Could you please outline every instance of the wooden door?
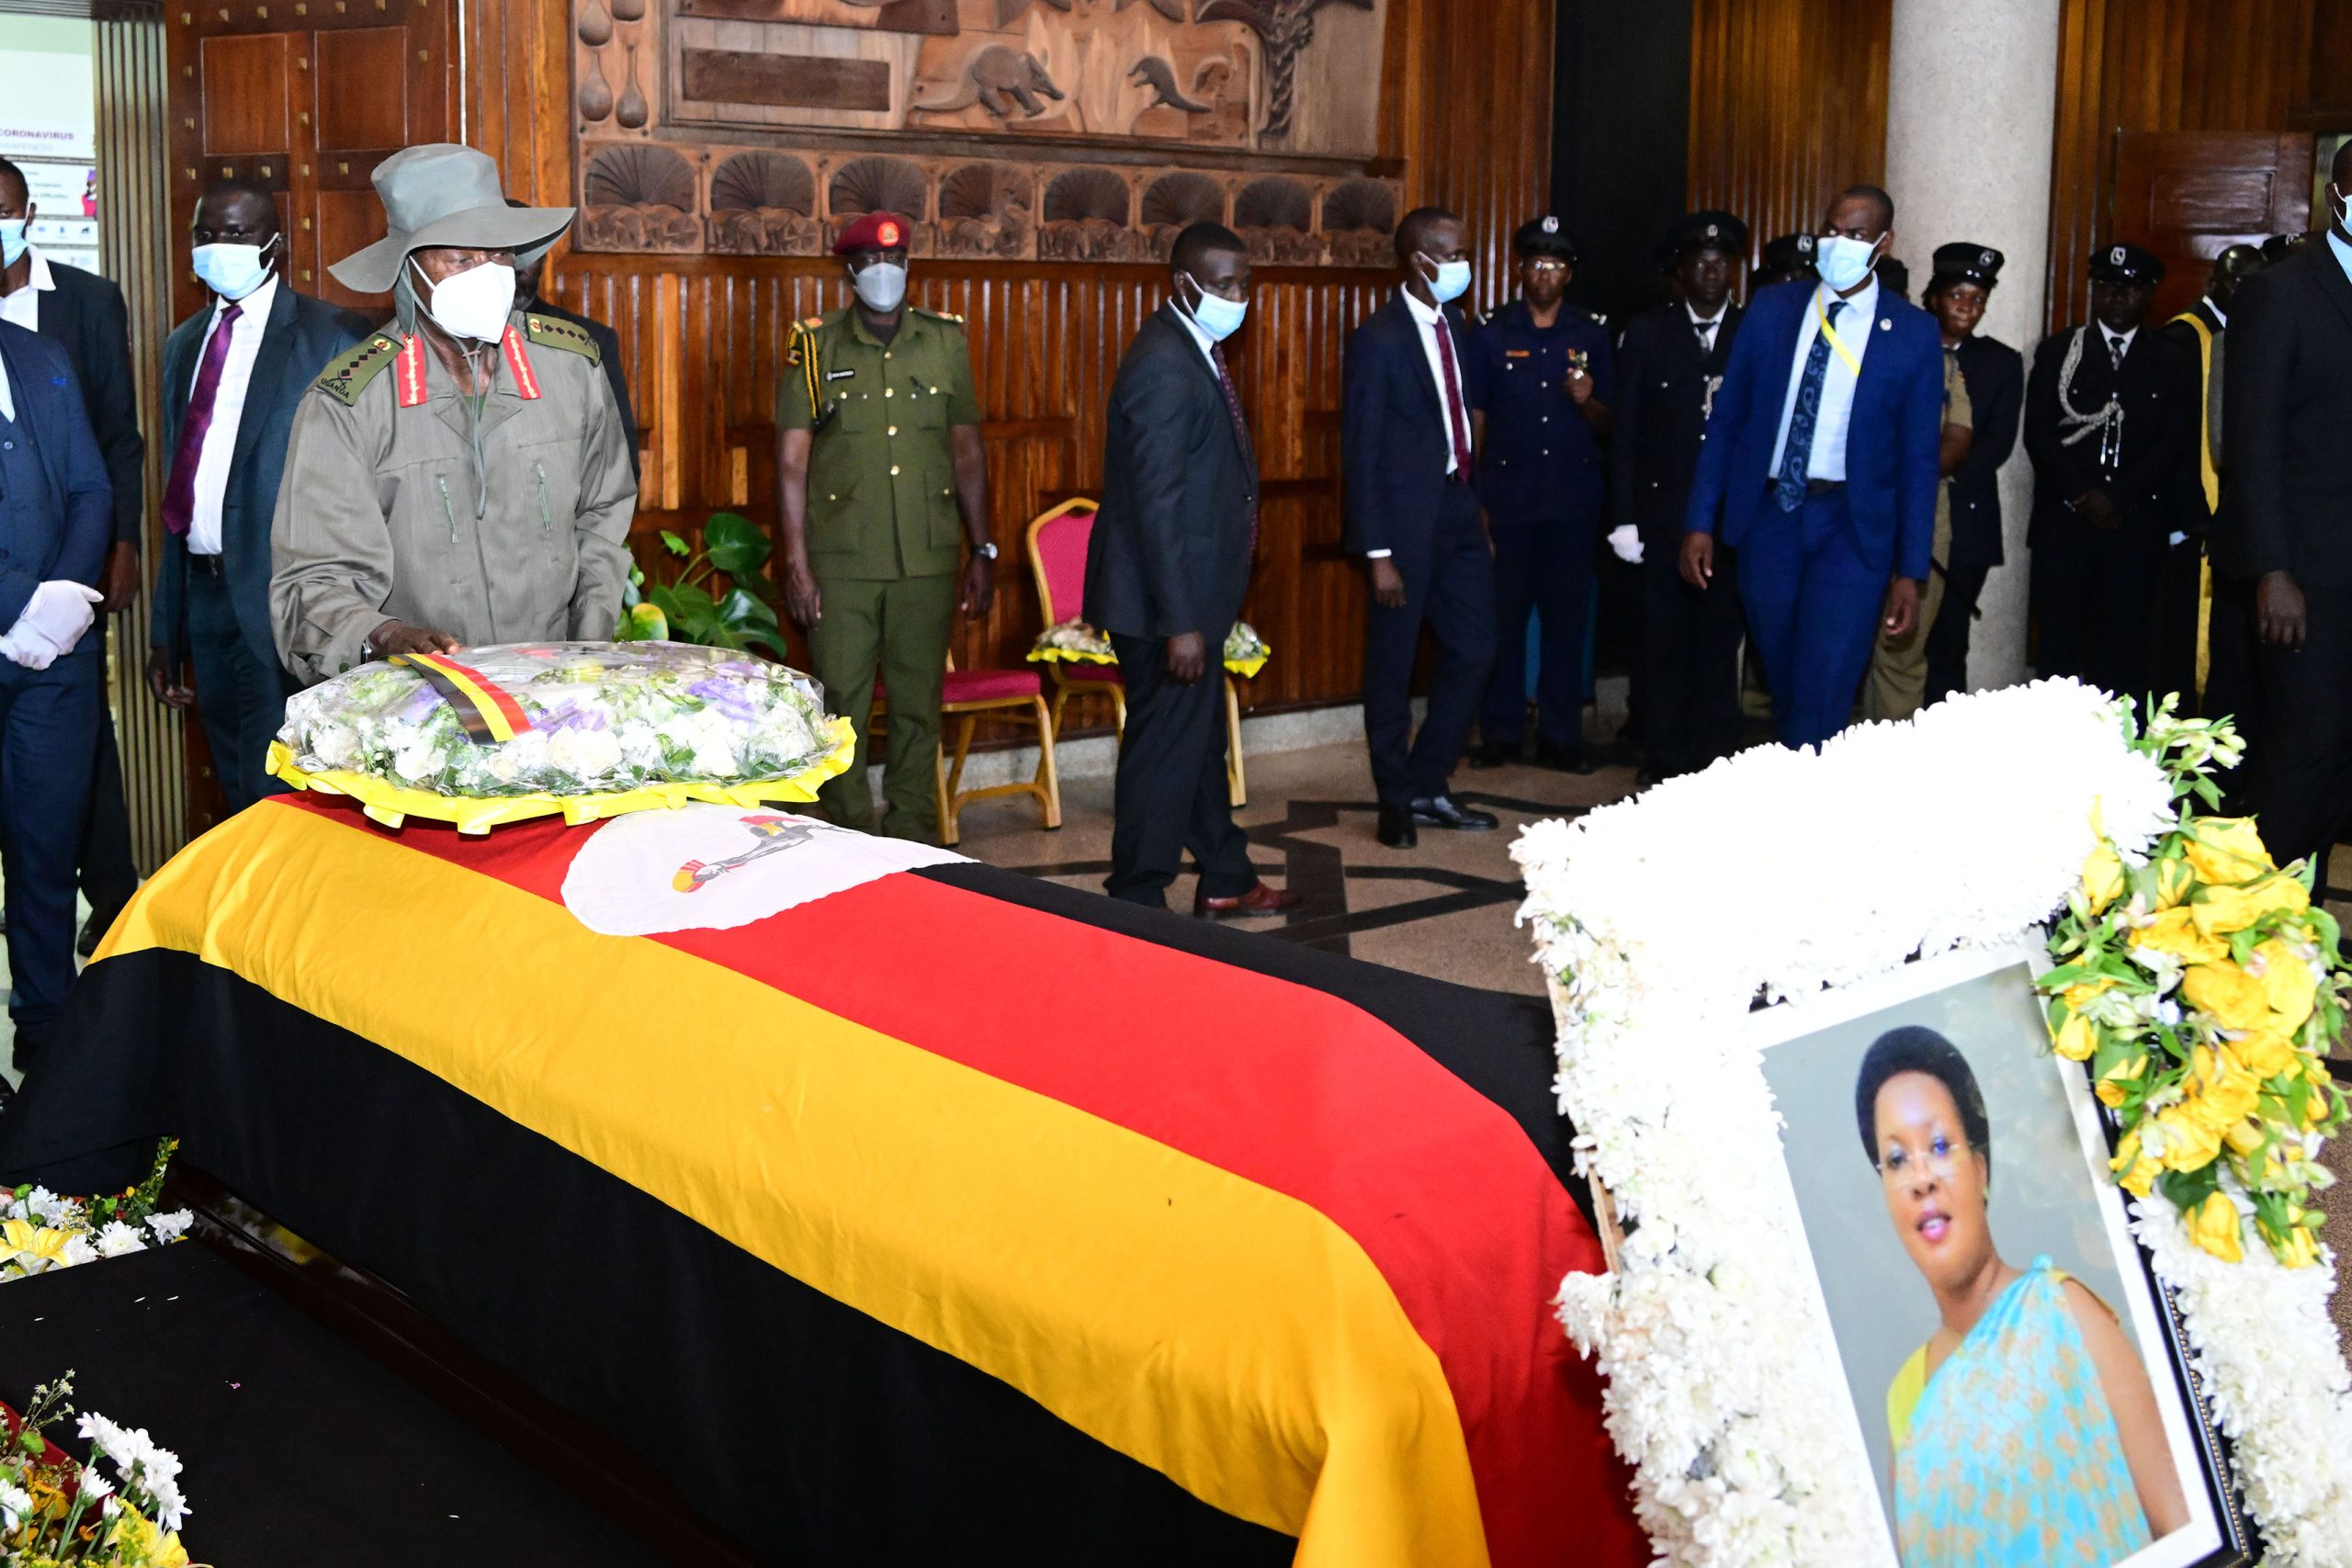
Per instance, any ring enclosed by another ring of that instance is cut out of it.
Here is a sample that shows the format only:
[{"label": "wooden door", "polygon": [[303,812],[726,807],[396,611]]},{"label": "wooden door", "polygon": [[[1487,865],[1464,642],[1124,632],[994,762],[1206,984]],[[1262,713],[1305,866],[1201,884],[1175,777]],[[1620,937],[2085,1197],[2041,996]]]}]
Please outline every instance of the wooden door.
[{"label": "wooden door", "polygon": [[[199,194],[209,180],[232,174],[253,178],[277,194],[289,243],[289,279],[298,289],[367,312],[390,311],[386,296],[356,296],[332,280],[326,265],[384,234],[383,217],[369,181],[374,167],[391,153],[413,143],[458,140],[452,112],[451,0],[288,0],[198,6],[185,4],[168,14],[173,164],[172,210],[176,232],[185,233]],[[176,264],[174,305],[184,315],[201,303],[201,288]]]},{"label": "wooden door", "polygon": [[2258,243],[2272,233],[2300,231],[2308,227],[2314,139],[2309,132],[2273,133],[2126,131],[2118,136],[2115,184],[2102,243],[2132,241],[2153,251],[2166,265],[2166,276],[2158,288],[2154,318],[2161,321],[2195,303],[2201,294],[2213,257],[2232,243]]}]

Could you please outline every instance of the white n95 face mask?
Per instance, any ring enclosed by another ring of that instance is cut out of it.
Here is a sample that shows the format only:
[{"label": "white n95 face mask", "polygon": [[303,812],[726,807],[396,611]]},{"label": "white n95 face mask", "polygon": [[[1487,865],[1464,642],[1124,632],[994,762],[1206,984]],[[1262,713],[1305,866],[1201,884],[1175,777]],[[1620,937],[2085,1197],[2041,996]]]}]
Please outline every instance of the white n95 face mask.
[{"label": "white n95 face mask", "polygon": [[502,263],[485,263],[435,283],[426,280],[426,309],[434,321],[453,335],[495,344],[503,338],[514,300],[516,275],[514,266]]},{"label": "white n95 face mask", "polygon": [[904,265],[884,261],[875,263],[853,275],[854,288],[860,299],[869,309],[885,314],[895,310],[904,301],[908,286],[908,269]]},{"label": "white n95 face mask", "polygon": [[194,247],[190,266],[196,276],[215,293],[231,301],[241,300],[257,289],[267,277],[272,268],[262,260],[266,247],[235,243],[213,243]]}]

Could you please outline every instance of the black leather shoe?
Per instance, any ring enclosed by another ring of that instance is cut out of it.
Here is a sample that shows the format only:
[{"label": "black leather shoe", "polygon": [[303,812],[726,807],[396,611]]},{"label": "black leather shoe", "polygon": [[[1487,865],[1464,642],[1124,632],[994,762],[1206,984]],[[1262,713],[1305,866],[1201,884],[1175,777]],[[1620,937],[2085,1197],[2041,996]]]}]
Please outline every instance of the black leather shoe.
[{"label": "black leather shoe", "polygon": [[1441,795],[1434,797],[1411,801],[1410,808],[1411,821],[1416,825],[1463,830],[1488,830],[1499,827],[1498,818],[1491,814],[1464,807],[1453,802],[1449,795]]},{"label": "black leather shoe", "polygon": [[1385,846],[1396,849],[1411,849],[1417,847],[1418,840],[1415,812],[1384,804],[1379,808],[1377,833],[1378,841]]},{"label": "black leather shoe", "polygon": [[1519,760],[1520,747],[1497,741],[1487,741],[1473,749],[1467,757],[1471,766],[1480,769],[1490,769],[1502,766]]},{"label": "black leather shoe", "polygon": [[1580,750],[1574,750],[1546,742],[1539,742],[1535,755],[1536,765],[1580,776],[1589,775],[1597,772],[1597,765],[1583,755]]}]

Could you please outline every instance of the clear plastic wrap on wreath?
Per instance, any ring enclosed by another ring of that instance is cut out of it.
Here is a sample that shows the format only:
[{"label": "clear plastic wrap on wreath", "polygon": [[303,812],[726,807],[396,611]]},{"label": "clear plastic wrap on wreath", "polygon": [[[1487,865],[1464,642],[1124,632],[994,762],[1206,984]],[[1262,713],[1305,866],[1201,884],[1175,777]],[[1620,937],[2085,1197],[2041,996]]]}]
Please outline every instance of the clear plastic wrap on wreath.
[{"label": "clear plastic wrap on wreath", "polygon": [[306,775],[358,775],[410,792],[464,798],[606,795],[673,784],[745,786],[792,779],[826,764],[840,746],[838,723],[826,718],[820,684],[797,671],[729,649],[665,642],[581,643],[477,647],[430,662],[373,662],[291,696],[279,739],[293,769]]}]

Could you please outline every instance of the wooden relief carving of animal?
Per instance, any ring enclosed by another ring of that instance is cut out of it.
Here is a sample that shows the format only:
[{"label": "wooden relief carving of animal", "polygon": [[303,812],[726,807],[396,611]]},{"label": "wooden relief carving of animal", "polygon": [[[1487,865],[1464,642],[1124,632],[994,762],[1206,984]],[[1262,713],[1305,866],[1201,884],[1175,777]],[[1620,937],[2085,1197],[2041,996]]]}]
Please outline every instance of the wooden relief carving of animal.
[{"label": "wooden relief carving of animal", "polygon": [[910,107],[914,110],[943,114],[958,112],[977,105],[997,118],[1012,119],[1016,105],[1025,117],[1035,118],[1047,111],[1046,98],[1062,102],[1066,96],[1049,76],[1045,64],[1033,54],[1004,45],[988,45],[972,57],[960,79],[953,83],[918,83]]}]

